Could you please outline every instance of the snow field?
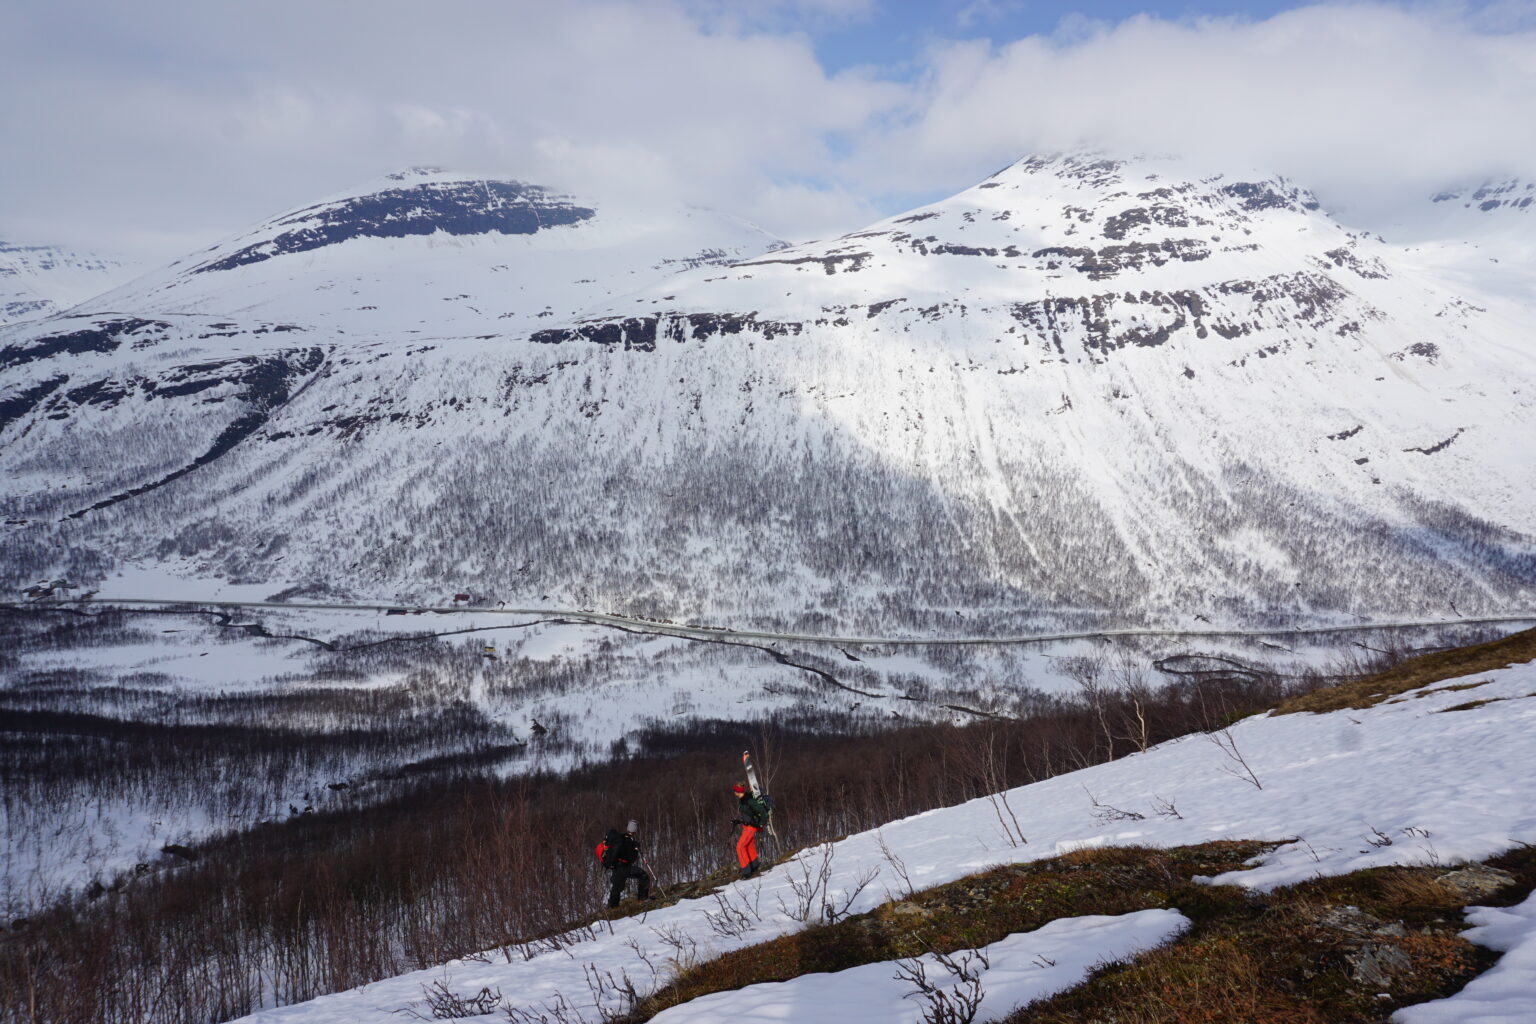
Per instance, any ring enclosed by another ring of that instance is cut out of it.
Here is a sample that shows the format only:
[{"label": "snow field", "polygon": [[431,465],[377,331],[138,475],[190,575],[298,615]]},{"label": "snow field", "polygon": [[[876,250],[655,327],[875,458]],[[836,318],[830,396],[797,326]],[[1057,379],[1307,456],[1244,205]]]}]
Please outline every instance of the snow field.
[{"label": "snow field", "polygon": [[[1287,843],[1243,869],[1210,880],[1266,890],[1312,878],[1395,864],[1447,864],[1488,857],[1536,838],[1536,666],[1522,665],[1469,677],[1477,688],[1447,692],[1446,682],[1369,709],[1246,719],[1218,738],[1195,734],[1122,759],[1009,791],[1006,804],[987,798],[918,815],[801,854],[757,879],[728,887],[718,898],[739,909],[751,923],[735,934],[720,935],[718,899],[693,900],[605,925],[556,949],[504,963],[454,962],[293,1006],[264,1010],[245,1018],[251,1024],[390,1023],[400,1009],[422,998],[422,986],[441,980],[458,993],[498,988],[514,1006],[536,1009],[560,995],[589,1015],[620,1006],[611,993],[595,996],[587,983],[589,966],[632,979],[643,993],[666,982],[665,974],[646,965],[666,963],[665,935],[689,937],[699,961],[800,929],[794,886],[816,876],[821,858],[832,855],[826,895],[840,902],[875,872],[848,910],[862,913],[904,893],[903,873],[920,890],[1003,864],[1035,860],[1089,847],[1137,844],[1165,847],[1228,839],[1266,839]],[[1007,839],[1009,806],[1029,842],[1015,847]],[[1107,821],[1106,806],[1142,816]],[[798,1020],[842,1020],[838,1010]],[[1473,700],[1493,701],[1469,710],[1446,710]]]},{"label": "snow field", "polygon": [[[972,962],[971,970],[979,969],[982,989],[977,1022],[996,1021],[1019,1006],[1076,986],[1101,962],[1127,958],[1173,939],[1189,925],[1187,919],[1175,911],[1153,909],[1120,916],[1088,916],[1057,920],[1031,932],[1014,935],[981,949],[990,965]],[[923,1019],[924,1002],[913,996],[914,985],[893,974],[898,962],[880,962],[830,974],[806,975],[786,982],[755,985],[728,992],[709,995],[664,1011],[652,1019],[659,1024],[716,1024],[721,1021],[755,1024],[825,1020],[846,1024],[916,1024]],[[947,994],[959,987],[933,955],[921,957],[928,981]]]}]

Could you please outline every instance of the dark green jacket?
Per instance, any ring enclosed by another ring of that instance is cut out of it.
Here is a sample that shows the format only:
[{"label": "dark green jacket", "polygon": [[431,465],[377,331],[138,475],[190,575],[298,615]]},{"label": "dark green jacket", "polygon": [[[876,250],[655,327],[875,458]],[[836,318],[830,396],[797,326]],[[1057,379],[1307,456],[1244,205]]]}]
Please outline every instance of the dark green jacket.
[{"label": "dark green jacket", "polygon": [[763,798],[746,794],[739,799],[739,811],[740,817],[747,825],[760,828],[765,825],[771,812],[771,807]]}]

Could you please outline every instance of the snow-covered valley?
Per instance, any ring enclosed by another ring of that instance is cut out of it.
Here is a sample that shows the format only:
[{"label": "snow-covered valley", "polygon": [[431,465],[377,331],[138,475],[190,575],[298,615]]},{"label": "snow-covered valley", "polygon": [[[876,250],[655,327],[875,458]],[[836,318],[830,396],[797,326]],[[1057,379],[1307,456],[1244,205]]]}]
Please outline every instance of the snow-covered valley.
[{"label": "snow-covered valley", "polygon": [[[1443,650],[1459,636],[1446,630],[1359,632],[1331,638],[1120,638],[965,650],[801,647],[644,635],[588,623],[526,620],[488,627],[483,616],[281,611],[260,615],[57,606],[13,615],[3,711],[12,746],[4,821],[10,913],[52,919],[38,900],[62,899],[87,921],[113,922],[158,954],[110,983],[116,1019],[158,987],[188,1020],[230,1016],[206,1003],[262,1008],[252,1020],[383,1020],[491,991],[482,1012],[595,1021],[667,986],[675,971],[818,924],[916,912],[890,909],[995,869],[1121,846],[1184,847],[1230,840],[1256,843],[1253,862],[1206,873],[1255,893],[1395,863],[1449,870],[1529,843],[1527,711],[1536,682],[1527,663],[1441,679],[1370,708],[1249,718],[1225,728],[1229,710],[1326,684],[1348,650]],[[1175,940],[1192,927],[1173,903],[1062,915],[986,944],[985,1019],[1001,1019],[1017,1003],[1071,990],[1102,965]],[[678,1002],[659,1019],[690,1021],[815,1007],[856,1019],[922,1019],[891,963]],[[379,966],[348,966],[353,939],[325,938],[332,906],[339,851],[360,864],[429,829],[449,870],[418,868],[417,895],[376,923]],[[783,848],[800,852],[759,879],[733,885],[715,869],[729,856],[720,789],[722,750],[766,744]],[[596,884],[585,837],[609,814],[637,816],[666,900],[638,917],[590,920]],[[297,935],[250,923],[268,896],[250,881],[337,828],[338,836],[305,856],[332,865],[311,879],[288,875],[318,906]],[[236,907],[161,933],[142,933],[130,909],[186,886],[209,886]],[[324,949],[351,982],[326,984],[301,965]],[[225,928],[226,954],[207,960],[203,928]],[[1489,910],[1508,949],[1526,934]],[[519,779],[555,794],[545,810]],[[17,918],[15,942],[45,926]],[[1491,983],[1525,998],[1520,980]],[[359,990],[307,1000],[364,979]],[[1461,643],[1497,634],[1465,629]]]},{"label": "snow-covered valley", "polygon": [[[1023,159],[959,194],[833,239],[789,245],[729,214],[692,207],[643,211],[534,184],[415,168],[295,209],[88,300],[25,305],[0,332],[0,582],[67,581],[0,620],[0,733],[6,737],[1,896],[14,947],[74,949],[45,969],[23,955],[0,963],[10,979],[102,1001],[58,1019],[382,1021],[472,996],[513,1021],[606,1021],[693,967],[840,920],[886,920],[919,891],[1110,847],[1256,843],[1251,862],[1212,872],[1211,886],[1262,895],[1393,864],[1450,869],[1532,843],[1529,664],[1491,671],[1367,709],[1229,719],[1402,657],[1490,639],[1536,611],[1533,209],[1522,180],[1426,196],[1424,215],[1392,237],[1332,214],[1300,184],[1267,174],[1080,154]],[[1102,967],[1208,926],[1171,903],[1042,919],[984,942],[984,1017],[1071,990]],[[921,1019],[922,1001],[881,959],[672,1002],[658,1020]],[[718,762],[748,744],[784,754],[781,824],[792,858],[754,881],[725,885]],[[642,915],[593,920],[589,831],[610,813],[644,819],[674,895]],[[1511,956],[1479,986],[1521,1000],[1529,906],[1470,916]],[[112,267],[28,249],[30,262],[74,286]],[[1186,634],[974,642],[1131,627]],[[1401,1012],[1404,1024],[1460,1019],[1449,1005]],[[1215,629],[1303,632],[1213,637]]]},{"label": "snow-covered valley", "polygon": [[[65,788],[51,782],[44,761],[17,763],[3,820],[8,852],[0,879],[0,913],[25,914],[50,897],[107,883],[140,864],[163,862],[167,842],[187,846],[289,817],[298,810],[358,808],[393,798],[403,780],[436,768],[516,777],[601,763],[649,735],[697,723],[823,723],[817,729],[883,730],[920,723],[953,726],[1028,715],[1043,700],[1106,688],[1150,688],[1216,678],[1287,681],[1359,671],[1385,647],[1407,653],[1480,640],[1501,631],[1494,625],[1261,637],[1186,636],[1101,638],[955,647],[789,643],[718,635],[691,638],[549,616],[228,609],[37,609],[12,618],[1,706],[15,715],[9,729],[130,730],[134,727],[227,730],[235,737],[285,729],[295,739],[267,751],[254,739],[201,758],[193,735],[178,738],[191,759],[137,768],[131,784],[115,779],[124,748],[107,748]],[[82,716],[58,726],[51,715]],[[154,586],[141,575],[128,586]]]}]

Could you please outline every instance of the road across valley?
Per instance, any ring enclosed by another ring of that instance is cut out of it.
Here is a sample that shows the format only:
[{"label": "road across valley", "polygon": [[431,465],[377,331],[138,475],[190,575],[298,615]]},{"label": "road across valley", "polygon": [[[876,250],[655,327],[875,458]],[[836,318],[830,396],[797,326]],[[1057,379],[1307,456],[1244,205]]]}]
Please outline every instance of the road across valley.
[{"label": "road across valley", "polygon": [[532,615],[569,622],[620,627],[688,638],[784,641],[835,646],[944,646],[1015,645],[1069,640],[1120,637],[1241,637],[1294,636],[1464,625],[1536,623],[1536,614],[1365,622],[1258,629],[1182,629],[1142,627],[1003,636],[899,637],[863,636],[781,632],[709,626],[689,626],[654,619],[569,609],[338,603],[313,603],[205,600],[179,601],[162,599],[113,597],[48,601],[0,602],[0,607],[33,608],[70,608],[123,605],[164,607],[168,610],[196,608],[263,608],[293,611],[354,611],[420,614]]}]

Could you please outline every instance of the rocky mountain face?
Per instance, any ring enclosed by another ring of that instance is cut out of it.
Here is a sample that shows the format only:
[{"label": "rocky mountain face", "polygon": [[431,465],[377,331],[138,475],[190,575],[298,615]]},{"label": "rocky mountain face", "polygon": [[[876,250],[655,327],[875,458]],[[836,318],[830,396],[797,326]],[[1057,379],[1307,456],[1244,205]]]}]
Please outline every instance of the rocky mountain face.
[{"label": "rocky mountain face", "polygon": [[91,304],[105,311],[0,334],[0,435],[7,559],[20,577],[67,569],[86,578],[131,561],[315,592],[383,597],[472,589],[512,604],[562,605],[694,619],[854,630],[976,632],[1052,622],[1239,622],[1511,610],[1536,600],[1536,470],[1528,456],[1536,377],[1527,295],[1479,285],[1478,258],[1393,245],[1335,222],[1302,187],[1275,177],[1197,173],[1179,163],[1069,156],[1023,160],[956,196],[832,240],[781,248],[751,227],[697,211],[648,223],[517,182],[484,187],[430,171],[289,214]]},{"label": "rocky mountain face", "polygon": [[40,319],[68,308],[127,278],[132,273],[131,268],[115,260],[62,247],[13,244],[0,240],[0,325],[27,320]]},{"label": "rocky mountain face", "polygon": [[1433,202],[1466,209],[1474,209],[1484,214],[1490,214],[1496,211],[1528,211],[1536,206],[1536,183],[1515,178],[1489,182],[1479,186],[1448,190],[1433,196]]}]

